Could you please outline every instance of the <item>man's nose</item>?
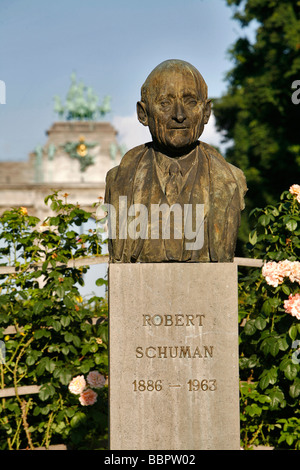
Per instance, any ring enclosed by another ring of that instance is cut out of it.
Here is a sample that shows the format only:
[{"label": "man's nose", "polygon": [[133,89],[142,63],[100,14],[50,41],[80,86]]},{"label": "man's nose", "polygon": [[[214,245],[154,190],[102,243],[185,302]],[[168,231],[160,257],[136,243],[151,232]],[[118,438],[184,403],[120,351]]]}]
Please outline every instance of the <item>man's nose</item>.
[{"label": "man's nose", "polygon": [[186,119],[186,116],[183,104],[179,101],[177,102],[176,102],[174,106],[173,117],[175,120],[181,123],[182,122]]}]

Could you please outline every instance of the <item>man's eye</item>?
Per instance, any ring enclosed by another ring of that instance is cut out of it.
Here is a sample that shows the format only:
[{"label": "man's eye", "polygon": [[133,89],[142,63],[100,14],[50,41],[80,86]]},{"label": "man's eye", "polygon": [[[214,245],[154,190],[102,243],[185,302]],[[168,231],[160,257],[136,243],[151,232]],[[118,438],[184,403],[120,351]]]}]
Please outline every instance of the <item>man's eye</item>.
[{"label": "man's eye", "polygon": [[191,106],[195,106],[197,105],[197,101],[194,99],[188,99],[186,102],[187,105]]},{"label": "man's eye", "polygon": [[162,101],[161,100],[160,105],[163,107],[168,107],[170,105],[170,101],[166,100]]}]

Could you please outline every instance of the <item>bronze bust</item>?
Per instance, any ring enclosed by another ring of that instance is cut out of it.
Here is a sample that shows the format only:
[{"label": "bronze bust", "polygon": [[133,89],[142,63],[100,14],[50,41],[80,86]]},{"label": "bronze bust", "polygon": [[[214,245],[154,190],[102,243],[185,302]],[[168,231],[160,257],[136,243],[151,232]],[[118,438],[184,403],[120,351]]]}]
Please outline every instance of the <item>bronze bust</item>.
[{"label": "bronze bust", "polygon": [[139,262],[233,262],[241,211],[244,207],[244,198],[247,188],[243,172],[230,164],[211,146],[198,140],[210,116],[211,102],[207,95],[207,86],[201,74],[189,63],[179,60],[167,60],[156,67],[150,74],[141,89],[141,100],[137,104],[137,113],[139,121],[149,128],[153,141],[137,147],[126,153],[119,165],[108,172],[106,179],[105,203],[107,204],[109,217],[109,248],[110,262],[128,263]]}]

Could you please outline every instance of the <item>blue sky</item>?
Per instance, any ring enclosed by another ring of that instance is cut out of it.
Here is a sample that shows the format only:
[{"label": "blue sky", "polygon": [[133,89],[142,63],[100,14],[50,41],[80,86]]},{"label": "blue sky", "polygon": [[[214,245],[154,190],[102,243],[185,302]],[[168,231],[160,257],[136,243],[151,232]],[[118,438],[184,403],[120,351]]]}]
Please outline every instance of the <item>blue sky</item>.
[{"label": "blue sky", "polygon": [[[46,142],[45,132],[57,118],[53,110],[53,96],[58,95],[64,99],[69,87],[71,73],[76,72],[78,79],[94,89],[101,101],[106,94],[112,96],[112,111],[107,118],[117,127],[124,142],[128,146],[140,143],[138,139],[144,139],[145,129],[136,121],[135,110],[136,102],[140,96],[140,88],[147,75],[158,63],[170,58],[179,58],[190,62],[199,69],[207,82],[210,97],[219,97],[226,89],[225,74],[232,66],[227,53],[228,49],[240,35],[245,33],[232,18],[233,11],[224,0],[71,0],[50,1],[46,0],[0,0],[0,79],[6,83],[6,104],[0,106],[0,160],[24,160],[35,147]],[[209,138],[215,137],[212,121]]]}]

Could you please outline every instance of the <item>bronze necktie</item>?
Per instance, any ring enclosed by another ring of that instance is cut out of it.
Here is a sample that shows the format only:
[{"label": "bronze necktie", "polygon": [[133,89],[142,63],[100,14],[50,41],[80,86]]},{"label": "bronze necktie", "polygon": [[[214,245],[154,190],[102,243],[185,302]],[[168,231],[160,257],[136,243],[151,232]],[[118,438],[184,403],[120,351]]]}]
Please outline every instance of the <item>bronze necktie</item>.
[{"label": "bronze necktie", "polygon": [[[170,226],[170,237],[168,237],[164,240],[166,256],[168,260],[173,261],[180,261],[182,252],[182,229],[181,224],[182,220],[177,218],[175,224],[175,219],[170,213],[169,220],[165,222]],[[176,162],[172,162],[169,168],[169,178],[166,185],[165,192],[168,202],[170,206],[176,203],[178,199],[180,193],[180,189],[182,184],[182,177],[179,166]]]},{"label": "bronze necktie", "polygon": [[170,166],[169,169],[169,178],[166,184],[165,191],[166,196],[170,205],[175,204],[178,198],[179,194],[179,189],[181,185],[182,176],[181,175],[180,169],[177,163],[173,162]]}]

